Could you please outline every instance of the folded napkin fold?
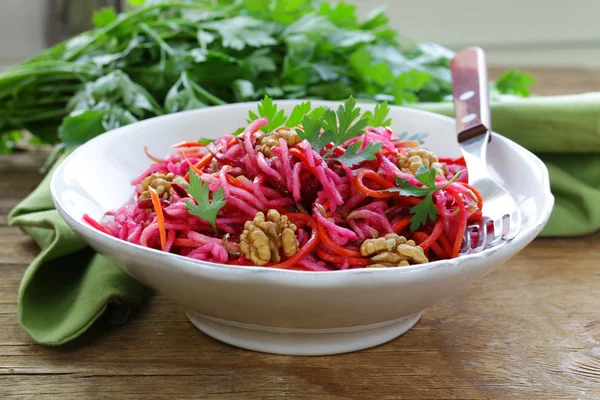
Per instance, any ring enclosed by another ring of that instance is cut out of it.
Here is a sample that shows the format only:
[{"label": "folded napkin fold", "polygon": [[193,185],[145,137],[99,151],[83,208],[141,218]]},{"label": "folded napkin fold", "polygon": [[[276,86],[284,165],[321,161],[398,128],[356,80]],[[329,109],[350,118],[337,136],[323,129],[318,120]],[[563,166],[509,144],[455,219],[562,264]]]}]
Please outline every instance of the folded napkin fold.
[{"label": "folded napkin fold", "polygon": [[[52,170],[35,191],[15,208],[9,216],[10,224],[18,226],[38,243],[42,250],[26,271],[19,292],[18,306],[20,322],[27,333],[40,344],[60,345],[77,337],[93,324],[105,311],[110,303],[136,305],[142,302],[143,286],[102,257],[87,249],[85,244],[66,224],[55,209],[50,197],[49,183]],[[556,207],[543,235],[548,236],[574,236],[593,232],[600,227],[600,93],[582,95],[534,98],[506,101],[492,105],[493,125],[494,130],[535,152],[546,164],[550,171],[552,191],[556,197]],[[454,106],[450,103],[424,104],[414,107],[452,116]]]},{"label": "folded napkin fold", "polygon": [[18,298],[19,321],[24,330],[38,343],[49,345],[61,345],[75,338],[87,330],[107,309],[111,304],[115,315],[121,315],[130,307],[141,304],[144,290],[143,286],[107,260],[87,247],[85,242],[72,230],[68,226],[55,209],[51,199],[49,186],[51,176],[59,161],[35,190],[14,209],[9,216],[9,223],[19,227],[36,241],[42,250],[27,269],[21,283]]}]

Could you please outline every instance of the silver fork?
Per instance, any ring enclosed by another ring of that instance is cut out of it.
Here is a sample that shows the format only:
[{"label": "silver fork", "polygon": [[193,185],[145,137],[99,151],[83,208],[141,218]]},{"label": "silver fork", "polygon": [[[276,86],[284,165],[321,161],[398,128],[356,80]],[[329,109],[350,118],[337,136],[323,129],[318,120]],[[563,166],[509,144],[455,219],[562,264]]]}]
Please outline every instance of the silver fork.
[{"label": "silver fork", "polygon": [[[488,247],[497,246],[502,240],[507,241],[515,237],[521,228],[521,217],[517,204],[507,190],[494,180],[488,169],[486,159],[487,146],[491,138],[491,116],[489,102],[487,70],[485,55],[482,49],[477,47],[473,47],[460,51],[451,62],[452,81],[458,139],[461,150],[466,161],[470,184],[480,192],[483,200],[482,219],[479,224],[469,225],[465,233],[462,250],[462,254],[479,252]],[[472,236],[477,232],[477,241],[473,243]]]}]

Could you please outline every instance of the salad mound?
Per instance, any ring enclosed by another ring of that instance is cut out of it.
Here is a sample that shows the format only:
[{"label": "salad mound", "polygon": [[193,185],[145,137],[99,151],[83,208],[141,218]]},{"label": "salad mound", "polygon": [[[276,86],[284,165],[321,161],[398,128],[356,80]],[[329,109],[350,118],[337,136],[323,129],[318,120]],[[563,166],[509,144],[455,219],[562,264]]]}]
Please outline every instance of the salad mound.
[{"label": "salad mound", "polygon": [[420,146],[423,135],[392,134],[388,103],[378,104],[373,112],[362,113],[351,96],[336,111],[325,107],[312,108],[310,102],[298,104],[289,116],[266,96],[256,112],[249,112],[249,126],[215,140],[203,139],[172,145],[177,150],[162,160],[146,152],[154,163],[131,183],[135,189],[134,201],[106,215],[100,222],[85,215],[84,220],[105,233],[128,242],[200,260],[230,265],[253,266],[310,271],[327,271],[357,268],[383,268],[421,264],[431,261],[459,257],[467,223],[481,219],[482,200],[476,190],[467,183],[466,167],[463,159],[438,158],[434,153]]}]

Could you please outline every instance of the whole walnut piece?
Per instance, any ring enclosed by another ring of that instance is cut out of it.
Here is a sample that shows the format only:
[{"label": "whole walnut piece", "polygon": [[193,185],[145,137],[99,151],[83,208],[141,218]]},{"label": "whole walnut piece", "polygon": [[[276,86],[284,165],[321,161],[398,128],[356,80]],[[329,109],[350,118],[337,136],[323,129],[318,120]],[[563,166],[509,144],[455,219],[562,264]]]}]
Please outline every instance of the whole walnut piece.
[{"label": "whole walnut piece", "polygon": [[413,240],[407,240],[405,237],[394,234],[389,234],[383,237],[375,239],[367,239],[361,244],[360,251],[362,256],[371,256],[372,264],[367,267],[372,268],[386,268],[396,266],[408,266],[414,264],[420,264],[427,263],[428,259],[424,254],[423,249],[417,245]]},{"label": "whole walnut piece", "polygon": [[275,155],[272,150],[273,147],[280,147],[279,139],[282,138],[286,141],[288,147],[292,147],[296,145],[302,141],[294,129],[289,128],[285,127],[281,127],[270,133],[261,135],[257,140],[256,145],[257,151],[261,151],[266,157],[272,157]]},{"label": "whole walnut piece", "polygon": [[265,265],[269,262],[277,263],[281,261],[281,251],[286,257],[290,257],[297,253],[299,249],[299,243],[296,236],[297,229],[296,225],[290,222],[287,216],[281,216],[278,211],[272,209],[268,211],[266,219],[262,212],[257,213],[253,221],[248,221],[245,223],[244,230],[240,237],[240,249],[242,253],[256,265]]},{"label": "whole walnut piece", "polygon": [[171,183],[174,183],[184,187],[189,183],[181,176],[176,176],[172,173],[163,174],[161,173],[153,173],[144,179],[141,184],[141,193],[139,197],[139,201],[150,199],[151,197],[149,189],[151,187],[155,190],[160,198],[166,200],[173,194]]},{"label": "whole walnut piece", "polygon": [[419,168],[423,166],[435,169],[438,175],[446,176],[446,172],[444,166],[439,161],[437,156],[431,151],[424,149],[412,149],[408,151],[407,155],[400,155],[398,158],[398,166],[402,172],[415,174]]}]

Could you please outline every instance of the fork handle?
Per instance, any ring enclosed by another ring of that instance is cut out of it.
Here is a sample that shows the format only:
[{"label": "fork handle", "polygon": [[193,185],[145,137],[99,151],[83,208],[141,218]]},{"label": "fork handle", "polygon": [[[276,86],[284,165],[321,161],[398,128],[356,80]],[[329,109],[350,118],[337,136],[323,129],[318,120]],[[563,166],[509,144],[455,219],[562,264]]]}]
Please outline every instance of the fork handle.
[{"label": "fork handle", "polygon": [[462,143],[481,135],[486,135],[491,140],[491,117],[489,99],[487,69],[485,55],[482,49],[478,47],[472,47],[460,51],[450,63],[452,78],[452,84],[458,137],[458,141]]}]

